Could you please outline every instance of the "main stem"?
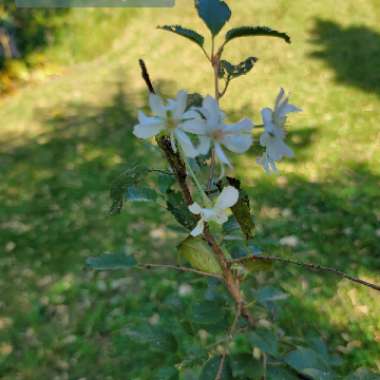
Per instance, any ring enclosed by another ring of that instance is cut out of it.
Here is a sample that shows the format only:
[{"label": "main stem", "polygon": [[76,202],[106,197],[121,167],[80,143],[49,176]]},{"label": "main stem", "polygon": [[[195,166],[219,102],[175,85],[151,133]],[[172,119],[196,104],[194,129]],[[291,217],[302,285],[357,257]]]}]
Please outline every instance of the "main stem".
[{"label": "main stem", "polygon": [[[230,268],[228,261],[225,256],[223,251],[209,230],[207,226],[206,226],[203,237],[211,248],[218,260],[223,272],[223,278],[227,288],[237,307],[241,310],[241,314],[248,322],[252,327],[255,323],[255,322],[246,305],[240,289],[240,283],[234,276]],[[187,174],[186,167],[181,157],[178,153],[173,152],[170,141],[167,137],[159,137],[157,140],[158,145],[163,152],[176,178],[181,190],[183,198],[188,206],[189,205],[193,204],[193,199],[187,183]],[[150,92],[155,94],[155,91],[143,60],[138,60],[142,71],[142,76]]]}]

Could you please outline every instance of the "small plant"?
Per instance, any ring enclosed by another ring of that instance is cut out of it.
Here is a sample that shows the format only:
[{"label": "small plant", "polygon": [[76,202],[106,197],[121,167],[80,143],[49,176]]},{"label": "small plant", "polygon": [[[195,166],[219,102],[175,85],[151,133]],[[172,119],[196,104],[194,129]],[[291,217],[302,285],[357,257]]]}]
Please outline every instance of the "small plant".
[{"label": "small plant", "polygon": [[[140,60],[142,75],[149,91],[150,115],[140,111],[133,132],[137,138],[156,142],[168,165],[163,169],[152,169],[137,165],[129,168],[114,182],[111,191],[112,203],[111,214],[119,213],[125,201],[165,202],[166,208],[188,235],[177,247],[178,255],[182,263],[173,265],[138,263],[131,254],[109,254],[88,259],[87,264],[96,270],[127,269],[170,269],[203,277],[205,285],[192,294],[184,306],[179,299],[174,309],[179,318],[169,315],[159,328],[144,326],[134,329],[129,327],[126,332],[129,338],[146,345],[155,352],[165,350],[166,360],[171,354],[171,368],[167,364],[157,371],[157,379],[198,379],[202,380],[253,379],[339,379],[339,358],[330,354],[324,342],[318,338],[300,340],[287,335],[277,324],[276,317],[278,306],[288,296],[283,292],[268,286],[251,289],[250,278],[257,272],[270,269],[273,262],[279,262],[285,265],[298,265],[310,270],[330,272],[379,291],[380,287],[333,269],[274,256],[262,255],[255,243],[254,223],[249,198],[241,181],[233,176],[233,168],[230,158],[233,154],[243,154],[252,149],[257,152],[257,163],[268,173],[277,172],[280,159],[293,156],[293,152],[286,142],[285,125],[289,114],[302,111],[290,102],[281,88],[272,107],[261,110],[262,124],[256,125],[246,117],[236,123],[229,123],[227,115],[220,108],[220,99],[226,95],[231,81],[250,72],[257,62],[257,58],[249,57],[236,64],[223,59],[224,47],[243,37],[273,37],[290,44],[290,37],[285,33],[261,26],[242,26],[228,31],[221,46],[216,46],[216,37],[231,17],[231,10],[223,0],[196,0],[195,6],[199,16],[205,23],[211,34],[211,52],[206,50],[204,37],[196,32],[178,25],[166,25],[158,27],[190,40],[200,48],[212,68],[215,94],[206,96],[179,91],[175,99],[166,100],[156,91],[144,62]],[[346,379],[374,379],[370,372],[360,369]],[[142,186],[148,176],[153,176],[157,184],[155,189]],[[262,130],[259,140],[255,142],[253,130]],[[201,339],[209,341],[204,345]]]}]

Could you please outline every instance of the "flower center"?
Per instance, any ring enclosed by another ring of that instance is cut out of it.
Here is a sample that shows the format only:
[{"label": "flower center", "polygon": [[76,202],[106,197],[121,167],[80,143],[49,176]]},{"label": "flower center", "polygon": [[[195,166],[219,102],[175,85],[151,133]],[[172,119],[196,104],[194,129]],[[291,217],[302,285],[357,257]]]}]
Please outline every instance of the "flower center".
[{"label": "flower center", "polygon": [[167,115],[166,124],[167,129],[172,131],[173,130],[177,128],[177,122],[168,111]]},{"label": "flower center", "polygon": [[224,138],[224,134],[222,130],[218,128],[215,129],[210,132],[210,136],[213,140],[220,141]]}]

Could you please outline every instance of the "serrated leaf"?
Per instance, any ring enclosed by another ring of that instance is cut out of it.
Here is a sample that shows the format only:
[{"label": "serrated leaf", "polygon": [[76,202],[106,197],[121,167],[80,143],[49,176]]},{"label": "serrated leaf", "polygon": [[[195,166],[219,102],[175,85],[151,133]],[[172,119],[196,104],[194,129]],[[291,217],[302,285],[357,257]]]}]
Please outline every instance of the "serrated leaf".
[{"label": "serrated leaf", "polygon": [[112,215],[120,213],[123,206],[124,194],[127,190],[129,186],[136,185],[143,176],[145,176],[148,170],[145,166],[136,165],[127,169],[122,173],[112,182],[110,191],[110,195],[112,202],[110,212]]},{"label": "serrated leaf", "polygon": [[221,0],[195,0],[195,5],[198,12],[199,17],[203,20],[213,36],[216,36],[227,22],[228,22],[231,16],[231,10],[225,2]]},{"label": "serrated leaf", "polygon": [[318,380],[331,374],[331,370],[329,365],[319,354],[312,350],[308,348],[303,348],[301,347],[289,353],[285,356],[284,360],[289,366],[293,368],[297,371],[304,374],[312,377],[312,379]]},{"label": "serrated leaf", "polygon": [[203,271],[208,273],[221,275],[223,273],[218,261],[213,252],[206,242],[200,238],[195,238],[190,236],[183,241],[178,247],[178,252],[180,256],[187,260],[192,267],[198,270]]},{"label": "serrated leaf", "polygon": [[173,334],[160,328],[156,328],[144,326],[144,327],[137,329],[131,329],[129,328],[124,331],[124,334],[137,343],[140,344],[148,345],[148,348],[154,351],[165,352],[175,352],[177,349],[177,342]]},{"label": "serrated leaf", "polygon": [[190,231],[196,226],[196,221],[193,214],[189,210],[187,205],[182,196],[180,192],[174,191],[167,191],[167,208],[170,213],[174,216],[178,223],[185,227],[185,228]]},{"label": "serrated leaf", "polygon": [[259,348],[263,352],[267,354],[271,355],[275,357],[278,355],[278,339],[276,335],[270,330],[266,329],[258,329],[249,335],[249,341],[253,346]]},{"label": "serrated leaf", "polygon": [[154,202],[156,201],[158,196],[156,192],[153,190],[149,188],[133,186],[129,186],[124,194],[124,196],[127,201],[134,202]]},{"label": "serrated leaf", "polygon": [[253,37],[260,36],[275,37],[283,39],[286,43],[291,43],[290,37],[285,33],[277,31],[265,26],[243,26],[241,27],[233,28],[226,33],[225,39],[226,43],[227,43],[234,39],[242,37]]},{"label": "serrated leaf", "polygon": [[236,65],[233,64],[228,61],[224,60],[220,60],[219,71],[219,78],[223,78],[227,81],[229,81],[240,76],[245,75],[250,72],[253,68],[258,59],[255,57],[248,57],[248,58]]},{"label": "serrated leaf", "polygon": [[108,270],[127,269],[136,265],[136,261],[133,256],[120,253],[113,254],[106,254],[96,257],[91,257],[87,258],[86,263],[90,268],[97,270]]},{"label": "serrated leaf", "polygon": [[226,177],[229,184],[239,190],[239,199],[237,203],[231,208],[232,212],[236,219],[241,229],[245,236],[246,240],[249,240],[253,238],[253,231],[255,226],[252,218],[249,197],[245,190],[241,186],[240,181],[236,179],[231,177]]},{"label": "serrated leaf", "polygon": [[186,38],[190,40],[195,43],[201,47],[203,47],[204,41],[204,37],[198,33],[193,30],[186,28],[183,27],[179,25],[165,25],[163,26],[158,26],[158,29],[169,31],[176,34]]},{"label": "serrated leaf", "polygon": [[[208,380],[215,379],[220,365],[221,358],[222,357],[218,356],[210,359],[206,362],[202,370],[199,380]],[[233,380],[229,357],[226,357],[222,373],[220,377],[220,380]]]}]

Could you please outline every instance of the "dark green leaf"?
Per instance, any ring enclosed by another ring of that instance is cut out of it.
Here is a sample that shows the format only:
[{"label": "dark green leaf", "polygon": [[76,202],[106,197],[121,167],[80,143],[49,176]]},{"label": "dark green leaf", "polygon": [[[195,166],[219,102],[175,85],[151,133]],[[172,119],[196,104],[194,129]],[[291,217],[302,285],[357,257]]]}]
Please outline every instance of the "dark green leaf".
[{"label": "dark green leaf", "polygon": [[221,60],[219,68],[219,74],[218,72],[219,77],[229,81],[240,76],[245,75],[250,71],[251,71],[257,61],[257,57],[248,57],[248,58],[236,65],[233,64],[225,60]]},{"label": "dark green leaf", "polygon": [[195,227],[196,221],[193,214],[189,210],[187,205],[183,198],[182,194],[176,191],[167,191],[167,208],[169,212],[173,215],[179,224],[180,224],[190,231]]},{"label": "dark green leaf", "polygon": [[282,367],[278,367],[270,366],[269,367],[267,371],[267,379],[270,380],[297,380],[300,378],[295,374],[294,374],[289,370]]},{"label": "dark green leaf", "polygon": [[204,302],[200,302],[194,303],[191,306],[190,314],[192,323],[203,325],[207,325],[214,324],[223,320],[227,318],[224,312],[223,305],[219,302],[202,301]]},{"label": "dark green leaf", "polygon": [[330,379],[331,372],[329,364],[316,352],[308,348],[299,348],[285,355],[284,360],[289,366],[293,368],[297,371],[304,374],[312,377],[313,379],[318,380]]},{"label": "dark green leaf", "polygon": [[231,365],[234,378],[251,379],[260,379],[263,374],[263,368],[262,363],[253,357],[252,354],[238,354],[240,355],[235,355],[231,357]]},{"label": "dark green leaf", "polygon": [[113,202],[109,212],[113,215],[120,213],[123,206],[124,194],[127,190],[129,186],[135,185],[139,182],[140,178],[142,178],[147,174],[148,170],[146,167],[137,165],[126,170],[121,174],[113,181],[111,185],[110,196]]},{"label": "dark green leaf", "polygon": [[153,202],[157,200],[157,193],[153,190],[149,188],[132,186],[129,186],[124,194],[125,197],[127,201],[134,202]]},{"label": "dark green leaf", "polygon": [[267,329],[257,329],[256,331],[251,333],[249,336],[250,343],[255,347],[259,348],[262,352],[266,353],[275,357],[278,355],[278,340],[276,335],[271,331]]},{"label": "dark green leaf", "polygon": [[195,5],[198,12],[199,17],[203,20],[213,36],[217,35],[223,27],[229,20],[231,16],[231,10],[225,2],[221,0],[195,0]]},{"label": "dark green leaf", "polygon": [[253,27],[249,26],[242,26],[244,27],[233,28],[227,32],[225,37],[226,43],[236,38],[245,37],[265,36],[281,38],[288,43],[292,43],[290,37],[285,33],[274,30],[268,27],[262,26],[257,26]]},{"label": "dark green leaf", "polygon": [[160,369],[159,369],[155,376],[153,380],[178,380],[179,378],[179,373],[177,369],[175,368],[162,368]]},{"label": "dark green leaf", "polygon": [[158,28],[164,30],[172,32],[188,39],[194,42],[198,45],[202,47],[203,47],[204,41],[204,37],[198,33],[190,29],[184,28],[182,26],[178,25],[165,25],[163,26],[158,26]]},{"label": "dark green leaf", "polygon": [[216,257],[212,250],[204,240],[200,238],[188,237],[178,246],[179,255],[188,261],[192,267],[198,270],[209,273],[222,275],[222,270]]},{"label": "dark green leaf", "polygon": [[126,269],[136,265],[136,261],[132,255],[126,255],[122,253],[117,253],[115,254],[106,254],[96,257],[91,257],[87,258],[86,263],[90,268],[97,270],[107,270]]},{"label": "dark green leaf", "polygon": [[[221,358],[219,355],[218,357],[214,357],[207,361],[204,366],[200,375],[199,380],[210,380],[215,379],[220,365]],[[233,378],[230,364],[229,357],[227,357],[226,356],[222,374],[220,378],[220,380],[233,380]]]},{"label": "dark green leaf", "polygon": [[199,93],[190,93],[192,94],[188,94],[186,109],[188,110],[189,109],[192,107],[200,107],[202,106],[203,98]]},{"label": "dark green leaf", "polygon": [[150,350],[162,352],[175,352],[177,349],[177,342],[175,338],[171,333],[166,331],[161,328],[156,327],[156,328],[144,326],[144,327],[137,329],[126,329],[124,332],[127,336],[135,342],[141,344],[147,345]]},{"label": "dark green leaf", "polygon": [[175,176],[169,173],[168,174],[164,173],[159,173],[158,176],[158,180],[157,178],[158,185],[160,192],[166,194],[170,188],[174,185],[175,181]]}]

